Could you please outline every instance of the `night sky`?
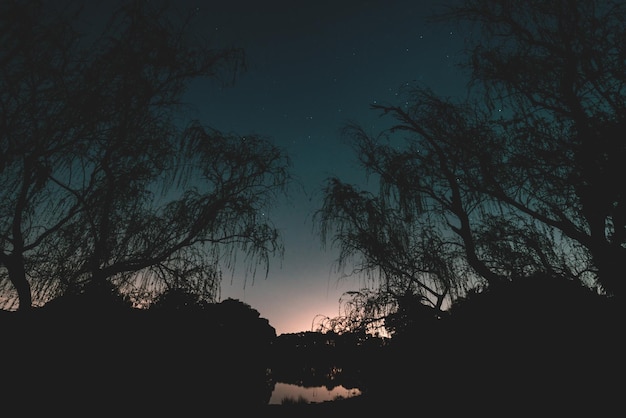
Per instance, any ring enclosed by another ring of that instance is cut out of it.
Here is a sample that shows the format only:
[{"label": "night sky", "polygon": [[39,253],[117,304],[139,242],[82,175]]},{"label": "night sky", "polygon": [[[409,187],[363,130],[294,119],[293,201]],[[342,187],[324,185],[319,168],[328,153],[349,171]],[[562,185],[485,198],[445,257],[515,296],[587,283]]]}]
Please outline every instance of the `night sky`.
[{"label": "night sky", "polygon": [[263,270],[253,278],[242,269],[224,273],[220,299],[231,297],[249,304],[276,329],[277,334],[310,331],[316,315],[337,316],[340,312],[339,300],[344,291],[362,288],[365,283],[357,277],[343,278],[336,268],[336,252],[331,248],[324,248],[313,224],[313,214],[322,204],[322,190],[326,177],[335,176],[350,183],[365,184],[364,172],[357,167],[356,159],[339,131],[348,122],[358,122],[373,132],[380,130],[386,121],[368,107],[374,103],[400,103],[399,91],[408,84],[422,83],[445,97],[462,93],[467,80],[456,65],[462,57],[463,35],[450,26],[428,23],[427,18],[442,1],[319,1],[315,2],[263,1],[238,1],[218,2],[189,0],[177,6],[196,8],[200,31],[217,47],[242,47],[246,53],[247,71],[238,75],[233,85],[227,86],[214,82],[195,83],[188,96],[196,108],[189,116],[198,118],[208,125],[224,132],[243,134],[255,133],[269,138],[287,152],[292,160],[294,181],[289,192],[289,198],[278,202],[268,213],[282,232],[285,249],[284,258],[272,259],[267,279]]}]

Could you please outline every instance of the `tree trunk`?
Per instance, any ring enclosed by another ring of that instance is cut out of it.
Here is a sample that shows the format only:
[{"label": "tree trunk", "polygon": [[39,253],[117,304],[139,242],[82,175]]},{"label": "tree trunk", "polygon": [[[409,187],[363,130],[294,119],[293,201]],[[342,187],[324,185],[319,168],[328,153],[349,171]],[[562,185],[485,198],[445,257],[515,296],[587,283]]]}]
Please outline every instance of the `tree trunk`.
[{"label": "tree trunk", "polygon": [[18,307],[18,311],[29,311],[32,307],[32,301],[31,286],[27,279],[24,264],[24,259],[22,253],[14,254],[3,257],[3,261],[7,270],[11,282],[17,291],[19,304]]}]

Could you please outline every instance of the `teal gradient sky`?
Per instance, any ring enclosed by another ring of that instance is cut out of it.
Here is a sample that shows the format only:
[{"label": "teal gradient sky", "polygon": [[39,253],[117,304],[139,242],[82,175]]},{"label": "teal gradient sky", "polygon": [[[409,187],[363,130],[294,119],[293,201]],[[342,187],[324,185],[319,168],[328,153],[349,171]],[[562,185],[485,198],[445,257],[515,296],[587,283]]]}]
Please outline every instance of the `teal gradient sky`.
[{"label": "teal gradient sky", "polygon": [[321,190],[327,177],[336,176],[350,183],[365,184],[364,173],[357,168],[355,156],[346,145],[339,131],[347,122],[354,121],[375,132],[384,126],[378,114],[368,108],[373,103],[398,103],[400,88],[408,83],[423,83],[442,95],[452,95],[462,89],[466,79],[457,67],[464,35],[449,27],[427,23],[426,18],[441,1],[355,1],[238,1],[220,2],[187,0],[178,6],[196,8],[200,31],[216,46],[244,48],[248,67],[231,87],[208,83],[195,84],[188,95],[195,108],[192,116],[221,131],[242,134],[256,133],[267,137],[288,152],[293,162],[294,183],[288,200],[281,201],[268,213],[284,235],[285,258],[271,260],[269,275],[244,278],[242,270],[224,273],[221,298],[237,298],[260,312],[280,334],[311,330],[316,315],[337,316],[340,312],[339,299],[345,291],[360,289],[365,283],[357,277],[342,278],[334,263],[338,254],[331,248],[323,248],[313,224],[313,214],[322,204]]}]

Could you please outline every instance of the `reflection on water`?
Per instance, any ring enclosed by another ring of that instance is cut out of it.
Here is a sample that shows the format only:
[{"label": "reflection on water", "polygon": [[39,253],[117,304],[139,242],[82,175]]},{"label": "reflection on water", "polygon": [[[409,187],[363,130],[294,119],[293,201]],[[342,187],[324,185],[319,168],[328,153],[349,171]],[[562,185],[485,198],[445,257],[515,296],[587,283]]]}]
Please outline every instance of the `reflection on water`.
[{"label": "reflection on water", "polygon": [[333,400],[339,397],[348,398],[353,396],[357,396],[361,394],[360,390],[356,388],[347,389],[341,385],[337,386],[330,390],[324,386],[312,387],[305,387],[288,383],[276,382],[270,399],[269,404],[281,404],[286,398],[292,401],[297,401],[303,399],[310,403],[315,403]]}]

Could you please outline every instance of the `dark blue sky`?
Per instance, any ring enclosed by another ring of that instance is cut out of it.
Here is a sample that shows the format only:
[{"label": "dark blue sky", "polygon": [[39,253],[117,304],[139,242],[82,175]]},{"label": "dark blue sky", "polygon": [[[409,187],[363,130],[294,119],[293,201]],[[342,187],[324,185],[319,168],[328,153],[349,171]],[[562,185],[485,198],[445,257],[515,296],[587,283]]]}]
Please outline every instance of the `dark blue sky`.
[{"label": "dark blue sky", "polygon": [[315,315],[339,315],[339,299],[344,291],[360,289],[365,284],[358,278],[341,279],[333,264],[337,254],[331,249],[323,249],[312,223],[312,215],[322,204],[321,190],[327,177],[336,176],[347,182],[364,184],[364,173],[357,168],[355,156],[345,144],[339,130],[348,122],[356,121],[374,132],[383,127],[385,120],[368,108],[373,102],[401,103],[397,93],[403,84],[419,82],[444,95],[459,94],[467,80],[455,65],[461,58],[464,34],[449,26],[427,23],[427,17],[441,1],[319,1],[315,2],[283,1],[254,2],[233,0],[221,2],[187,0],[180,5],[198,8],[197,21],[203,35],[212,40],[214,46],[233,46],[245,48],[248,70],[239,75],[234,85],[223,87],[216,83],[195,84],[189,96],[196,108],[195,113],[203,122],[221,131],[243,134],[256,133],[269,138],[288,152],[293,162],[293,172],[296,182],[292,187],[289,200],[278,202],[269,214],[282,231],[285,247],[284,259],[273,259],[267,279],[262,274],[244,279],[242,270],[224,274],[221,298],[233,297],[250,305],[275,327],[278,334],[310,330]]}]

